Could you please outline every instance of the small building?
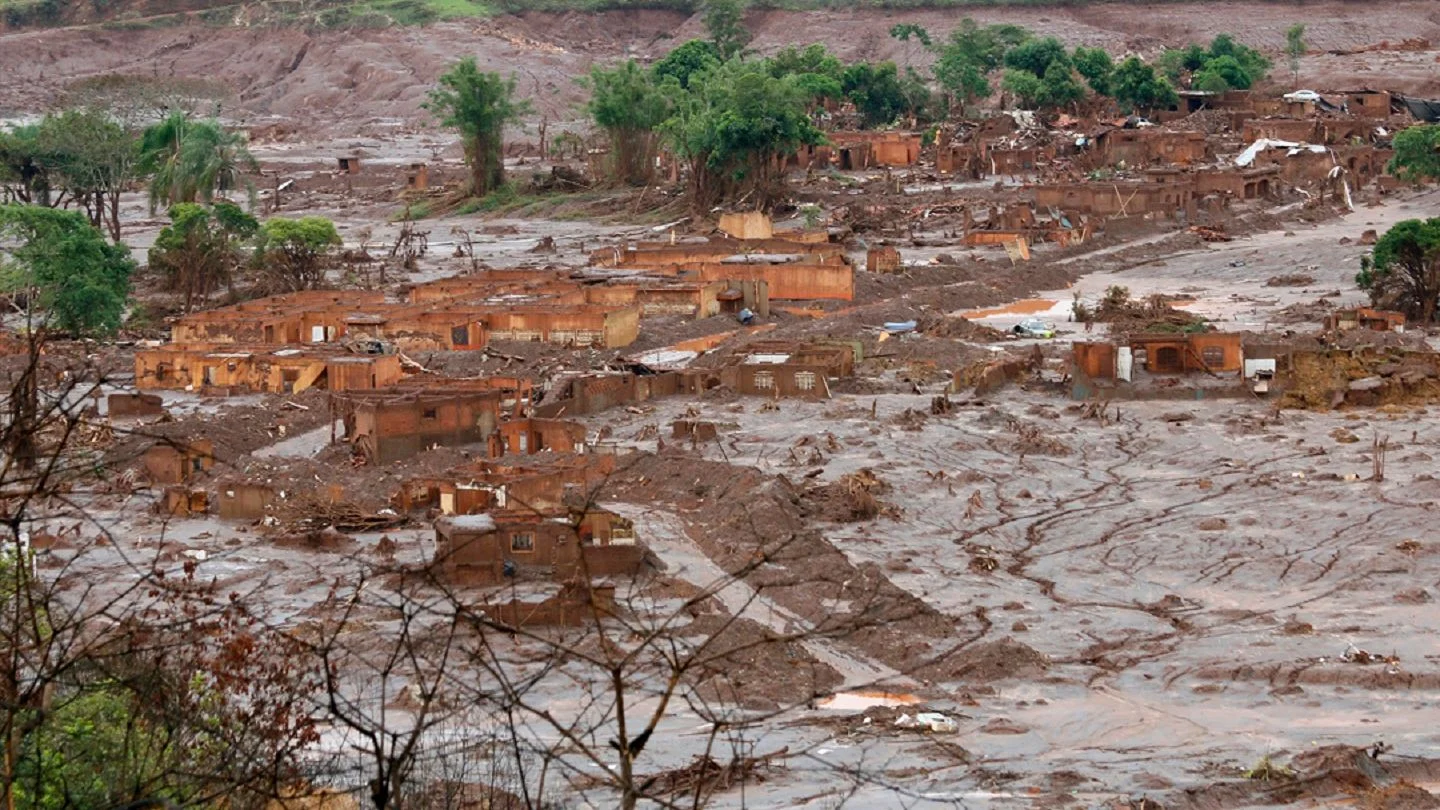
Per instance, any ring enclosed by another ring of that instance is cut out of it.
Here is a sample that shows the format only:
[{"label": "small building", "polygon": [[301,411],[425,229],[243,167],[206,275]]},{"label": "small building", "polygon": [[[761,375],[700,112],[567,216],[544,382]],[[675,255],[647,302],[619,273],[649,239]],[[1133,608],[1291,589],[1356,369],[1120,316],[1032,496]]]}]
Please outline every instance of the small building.
[{"label": "small building", "polygon": [[174,485],[186,483],[196,476],[212,468],[214,464],[214,444],[208,439],[196,439],[187,442],[163,441],[152,446],[142,455],[142,464],[151,481],[158,484]]},{"label": "small building", "polygon": [[586,452],[586,429],[583,424],[556,419],[527,418],[501,423],[498,430],[496,451],[491,455],[525,455],[543,452],[582,453]]},{"label": "small building", "polygon": [[277,491],[269,484],[235,481],[222,482],[218,487],[217,513],[222,519],[233,520],[258,520],[265,517],[268,509],[277,498]]},{"label": "small building", "polygon": [[1358,329],[1377,331],[1392,331],[1403,332],[1406,325],[1405,313],[1362,307],[1337,310],[1325,318],[1325,328],[1330,331],[1343,332]]},{"label": "small building", "polygon": [[828,399],[831,394],[830,380],[851,376],[859,350],[856,345],[845,343],[791,344],[787,343],[760,342],[750,344],[734,366],[722,372],[722,377],[742,394],[778,397],[794,397],[810,399]]},{"label": "small building", "polygon": [[582,513],[550,515],[518,510],[443,517],[435,522],[436,538],[435,563],[446,577],[459,584],[491,585],[510,579],[541,578],[564,581],[580,578],[627,576],[638,573],[645,557],[643,550],[637,543],[632,522],[604,509],[593,508]]},{"label": "small building", "polygon": [[415,391],[378,392],[361,396],[331,396],[331,407],[344,427],[343,439],[351,444],[354,452],[371,464],[383,464],[415,455],[430,447],[487,443],[499,426],[504,395],[500,390],[474,390],[446,391],[442,388]]},{"label": "small building", "polygon": [[729,236],[736,239],[770,239],[773,235],[773,222],[769,216],[760,211],[724,213],[719,218],[718,229]]}]

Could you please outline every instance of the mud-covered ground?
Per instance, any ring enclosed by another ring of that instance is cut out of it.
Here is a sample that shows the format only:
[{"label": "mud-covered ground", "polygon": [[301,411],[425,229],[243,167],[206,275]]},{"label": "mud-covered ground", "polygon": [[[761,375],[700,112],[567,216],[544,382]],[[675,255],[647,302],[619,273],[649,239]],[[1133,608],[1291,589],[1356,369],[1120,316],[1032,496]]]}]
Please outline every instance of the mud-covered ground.
[{"label": "mud-covered ground", "polygon": [[[1429,718],[1440,683],[1433,601],[1440,590],[1440,548],[1425,530],[1440,500],[1433,464],[1440,437],[1426,408],[1322,414],[1276,410],[1270,402],[1127,403],[1097,419],[1052,393],[1010,389],[946,416],[927,416],[931,394],[846,397],[816,404],[785,401],[767,411],[755,400],[699,408],[700,416],[731,426],[716,444],[685,451],[818,485],[867,469],[889,487],[879,498],[895,507],[870,521],[821,524],[823,536],[856,565],[880,565],[891,582],[976,635],[946,667],[964,675],[967,651],[1006,639],[1020,645],[977,679],[928,671],[845,686],[939,694],[926,705],[959,717],[959,738],[974,761],[943,766],[909,751],[923,770],[904,781],[921,794],[981,789],[982,772],[1005,771],[1006,793],[972,806],[1007,807],[1030,790],[1049,790],[1054,773],[1072,773],[1078,806],[1099,806],[1109,798],[1146,793],[1170,807],[1166,794],[1236,777],[1266,755],[1279,762],[1316,746],[1390,744],[1408,756],[1430,756],[1440,741]],[[645,415],[617,411],[595,420],[623,438],[694,411],[692,403],[667,400]],[[666,544],[678,543],[672,516],[654,510],[641,522]],[[1373,480],[1371,441],[1389,438],[1383,481]],[[1374,664],[1355,663],[1358,649],[1390,659]],[[817,710],[800,723],[825,723],[827,714]],[[842,734],[833,744],[854,756]]]},{"label": "mud-covered ground", "polygon": [[[540,13],[441,23],[425,27],[320,31],[264,25],[223,27],[188,24],[122,30],[97,26],[0,33],[0,116],[42,111],[59,102],[70,82],[107,73],[204,78],[222,83],[234,94],[221,111],[228,118],[251,126],[278,124],[289,130],[344,135],[434,128],[420,106],[437,76],[456,58],[474,55],[481,68],[515,74],[519,93],[533,102],[536,111],[524,124],[532,141],[540,124],[583,120],[584,88],[574,80],[595,64],[626,58],[658,58],[680,41],[704,35],[701,19],[674,12],[648,11],[554,14]],[[984,23],[1015,23],[1072,45],[1103,45],[1116,55],[1132,52],[1148,54],[1227,32],[1274,55],[1278,82],[1283,71],[1284,31],[1295,23],[1304,23],[1311,53],[1301,60],[1298,84],[1325,91],[1375,86],[1422,95],[1440,93],[1435,47],[1419,43],[1413,51],[1393,47],[1406,39],[1440,43],[1440,12],[1427,0],[1375,4],[1330,0],[1297,4],[1231,1],[1214,3],[1106,3],[1056,7],[977,7],[965,13]],[[844,59],[890,60],[923,67],[931,57],[887,35],[897,22],[919,22],[939,38],[963,16],[951,9],[910,12],[857,9],[843,11],[753,12],[746,21],[755,36],[751,47],[765,54],[789,45],[824,44]]]}]

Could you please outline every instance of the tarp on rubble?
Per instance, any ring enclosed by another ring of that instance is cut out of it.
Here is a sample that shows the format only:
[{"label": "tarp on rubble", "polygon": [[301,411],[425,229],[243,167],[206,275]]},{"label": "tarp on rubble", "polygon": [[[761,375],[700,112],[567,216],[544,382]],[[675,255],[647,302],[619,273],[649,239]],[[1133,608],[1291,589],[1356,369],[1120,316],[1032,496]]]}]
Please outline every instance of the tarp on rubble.
[{"label": "tarp on rubble", "polygon": [[1292,156],[1301,152],[1321,153],[1327,151],[1325,146],[1261,138],[1254,142],[1235,159],[1235,166],[1244,167],[1252,165],[1258,155],[1262,152],[1269,149],[1287,149],[1287,156]]},{"label": "tarp on rubble", "polygon": [[1440,123],[1440,100],[1428,100],[1397,95],[1393,95],[1392,98],[1401,102],[1416,120],[1427,123]]}]

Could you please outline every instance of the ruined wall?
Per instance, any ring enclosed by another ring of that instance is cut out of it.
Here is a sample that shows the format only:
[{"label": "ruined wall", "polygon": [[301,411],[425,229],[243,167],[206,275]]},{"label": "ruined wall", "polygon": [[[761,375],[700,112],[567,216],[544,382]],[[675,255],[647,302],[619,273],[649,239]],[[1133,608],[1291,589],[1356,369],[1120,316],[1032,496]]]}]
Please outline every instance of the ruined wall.
[{"label": "ruined wall", "polygon": [[765,281],[769,288],[769,297],[773,300],[853,300],[854,290],[853,268],[846,264],[812,264],[806,263],[770,264],[706,263],[698,266],[696,270],[700,278],[705,281]]},{"label": "ruined wall", "polygon": [[790,397],[808,399],[828,399],[831,395],[824,365],[811,365],[795,363],[760,365],[744,365],[735,367],[732,386],[743,395]]},{"label": "ruined wall", "polygon": [[499,443],[503,454],[522,455],[547,451],[568,453],[585,451],[586,428],[583,424],[563,420],[536,418],[509,421],[501,424],[498,431]]},{"label": "ruined wall", "polygon": [[241,520],[257,520],[264,517],[267,507],[277,498],[273,488],[267,485],[255,484],[229,483],[221,486],[217,501],[217,513],[222,519]]}]

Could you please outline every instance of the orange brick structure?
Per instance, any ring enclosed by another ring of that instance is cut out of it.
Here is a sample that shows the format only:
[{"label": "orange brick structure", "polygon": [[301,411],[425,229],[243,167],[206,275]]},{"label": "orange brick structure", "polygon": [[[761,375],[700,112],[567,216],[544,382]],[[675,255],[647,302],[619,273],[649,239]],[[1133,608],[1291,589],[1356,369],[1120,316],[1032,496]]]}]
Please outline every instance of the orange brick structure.
[{"label": "orange brick structure", "polygon": [[502,510],[485,514],[443,517],[435,522],[436,540],[435,564],[445,576],[458,584],[498,584],[509,578],[543,577],[560,580],[637,574],[644,560],[644,550],[638,545],[631,522],[608,511],[593,508],[583,512],[552,516],[524,510]]}]

